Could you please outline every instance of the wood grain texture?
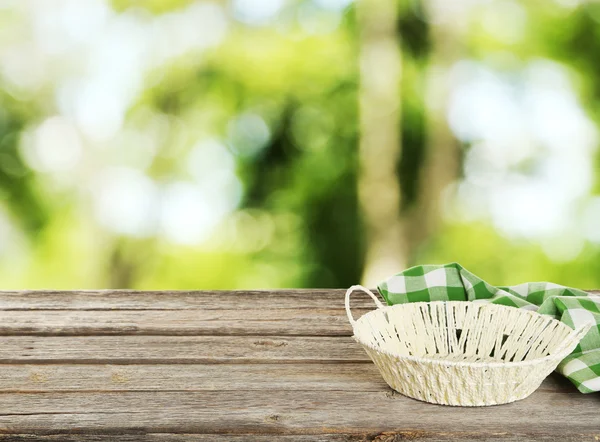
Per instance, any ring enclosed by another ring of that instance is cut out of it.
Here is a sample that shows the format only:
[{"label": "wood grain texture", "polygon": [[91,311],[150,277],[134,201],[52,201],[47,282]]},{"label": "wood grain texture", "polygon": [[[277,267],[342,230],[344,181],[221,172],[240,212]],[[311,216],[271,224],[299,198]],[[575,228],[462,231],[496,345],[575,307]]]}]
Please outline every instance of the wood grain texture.
[{"label": "wood grain texture", "polygon": [[0,365],[0,393],[17,392],[86,392],[137,391],[235,391],[240,390],[260,392],[275,389],[290,391],[319,391],[346,390],[350,384],[356,391],[382,391],[386,386],[374,365],[365,363],[331,364],[315,363],[303,364],[293,363],[291,364],[244,364],[222,365],[218,364],[150,365],[46,365],[42,364],[24,365]]},{"label": "wood grain texture", "polygon": [[[234,310],[295,309],[342,308],[346,289],[279,289],[277,290],[228,291],[153,291],[145,292],[125,290],[47,291],[0,291],[0,310],[209,310],[230,309]],[[370,310],[374,308],[373,301],[366,295],[357,292],[352,296],[351,307]],[[587,290],[591,293],[600,295],[600,290]]]},{"label": "wood grain texture", "polygon": [[[122,290],[77,291],[0,291],[0,310],[7,310],[112,310],[116,309],[137,310],[189,310],[232,309],[236,310],[257,309],[300,309],[341,308],[344,304],[345,289],[281,289],[277,290],[229,291],[167,291],[145,292]],[[365,294],[356,293],[352,298],[352,307],[371,309],[375,308],[373,301]]]},{"label": "wood grain texture", "polygon": [[[330,441],[337,442],[422,440],[427,441],[505,441],[600,440],[600,396],[580,394],[564,377],[551,375],[530,398],[513,404],[484,408],[453,408],[422,403],[397,394],[388,388],[360,346],[350,336],[351,330],[342,307],[344,290],[282,290],[242,292],[131,292],[127,291],[31,292],[0,292],[0,441],[100,442],[111,441],[234,441]],[[353,301],[357,316],[373,308],[371,299],[357,295]]]},{"label": "wood grain texture", "polygon": [[129,364],[144,363],[148,364],[169,363],[174,364],[197,363],[207,364],[214,363],[267,363],[314,362],[342,363],[349,362],[369,362],[368,357],[362,348],[350,337],[286,337],[234,336],[106,336],[62,337],[8,336],[0,339],[0,364],[41,363]]},{"label": "wood grain texture", "polygon": [[[241,364],[223,365],[219,364],[149,365],[75,365],[36,364],[28,365],[0,365],[0,393],[41,392],[102,392],[125,391],[236,391],[240,390],[261,392],[269,390],[302,391],[344,391],[351,387],[353,391],[384,391],[388,388],[372,363],[352,363],[342,364],[320,363],[291,363],[289,364]],[[557,375],[552,375],[540,386],[539,391],[574,393],[574,387]]]},{"label": "wood grain texture", "polygon": [[[47,335],[62,336],[109,335],[258,335],[269,336],[277,335],[330,336],[351,336],[352,330],[343,308],[287,309],[226,309],[194,310],[98,310],[0,310],[0,335]],[[355,308],[354,313],[359,316],[371,310]]]},{"label": "wood grain texture", "polygon": [[[265,435],[247,434],[243,435],[189,434],[182,434],[152,433],[119,435],[83,434],[66,433],[47,435],[0,435],[0,442],[107,442],[214,442],[218,441],[245,442],[270,442],[274,441],[287,442],[404,442],[408,441],[423,442],[452,442],[456,441],[475,442],[557,442],[556,434],[547,433],[543,434],[539,433],[532,434],[509,432],[488,432],[483,429],[476,432],[454,432],[398,431],[367,433],[339,434],[295,435]],[[561,442],[597,441],[599,437],[597,433],[583,433],[579,432],[560,437]]]},{"label": "wood grain texture", "polygon": [[538,432],[562,434],[570,421],[577,432],[590,433],[600,430],[598,412],[600,400],[597,396],[539,391],[523,401],[491,408],[467,408],[438,406],[410,399],[383,389],[375,392],[353,391],[297,391],[271,390],[260,395],[253,391],[183,392],[43,393],[4,394],[0,396],[0,409],[5,410],[0,416],[0,427],[3,433],[49,432],[71,428],[81,432],[121,432],[239,434],[307,434],[397,431],[460,432],[478,432],[483,426],[489,433],[510,431],[528,434]]}]

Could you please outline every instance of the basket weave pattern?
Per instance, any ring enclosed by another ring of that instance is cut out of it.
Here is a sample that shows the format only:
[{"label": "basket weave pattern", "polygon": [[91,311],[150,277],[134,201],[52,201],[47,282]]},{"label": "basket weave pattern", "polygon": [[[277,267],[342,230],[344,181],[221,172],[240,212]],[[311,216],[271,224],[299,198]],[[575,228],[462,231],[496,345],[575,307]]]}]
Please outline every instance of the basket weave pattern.
[{"label": "basket weave pattern", "polygon": [[363,346],[390,387],[407,396],[429,402],[448,405],[478,406],[508,403],[528,397],[572,350],[588,329],[589,324],[576,331],[553,318],[530,311],[495,304],[459,301],[439,302],[420,302],[383,307],[375,295],[365,289],[376,302],[378,309],[364,315],[355,322],[349,308],[349,295],[354,287],[347,292],[346,306],[349,319],[353,326],[355,339]]}]

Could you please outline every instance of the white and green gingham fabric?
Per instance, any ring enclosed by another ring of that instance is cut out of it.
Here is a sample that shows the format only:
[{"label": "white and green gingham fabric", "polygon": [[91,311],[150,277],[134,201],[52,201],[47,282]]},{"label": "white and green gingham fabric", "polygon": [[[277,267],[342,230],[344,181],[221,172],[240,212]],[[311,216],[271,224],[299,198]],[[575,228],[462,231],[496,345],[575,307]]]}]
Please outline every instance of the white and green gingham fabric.
[{"label": "white and green gingham fabric", "polygon": [[427,265],[413,267],[387,279],[378,286],[378,290],[389,305],[413,302],[446,301],[468,301],[496,303],[536,311],[541,314],[548,314],[574,328],[589,322],[595,323],[573,352],[559,364],[557,371],[574,383],[581,392],[588,393],[600,391],[600,296],[589,294],[581,290],[570,288],[547,282],[528,283],[507,287],[495,287],[485,282],[456,263],[442,265]]}]

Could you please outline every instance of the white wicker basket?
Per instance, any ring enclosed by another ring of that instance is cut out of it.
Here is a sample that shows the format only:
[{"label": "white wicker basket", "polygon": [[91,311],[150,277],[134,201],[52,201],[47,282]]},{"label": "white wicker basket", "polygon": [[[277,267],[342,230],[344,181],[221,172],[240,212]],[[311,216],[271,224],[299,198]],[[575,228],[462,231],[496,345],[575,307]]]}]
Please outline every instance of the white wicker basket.
[{"label": "white wicker basket", "polygon": [[[346,292],[345,305],[348,318],[353,327],[354,337],[365,349],[390,387],[404,395],[431,403],[459,406],[484,406],[508,403],[528,397],[572,350],[589,329],[590,323],[576,330],[548,316],[517,308],[487,303],[458,301],[438,302],[418,302],[385,307],[372,292],[360,286],[353,286]],[[378,308],[354,321],[349,304],[350,293],[356,289],[362,289],[372,297]]]}]

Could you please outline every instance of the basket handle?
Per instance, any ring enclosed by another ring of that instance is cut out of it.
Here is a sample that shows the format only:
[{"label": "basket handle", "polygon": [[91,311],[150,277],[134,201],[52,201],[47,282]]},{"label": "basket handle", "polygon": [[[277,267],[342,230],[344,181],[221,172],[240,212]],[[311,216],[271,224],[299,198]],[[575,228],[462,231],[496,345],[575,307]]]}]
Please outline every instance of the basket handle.
[{"label": "basket handle", "polygon": [[352,285],[347,291],[345,297],[345,307],[349,322],[353,327],[356,322],[353,317],[351,312],[350,305],[350,294],[355,290],[361,290],[369,295],[374,301],[378,309],[379,308],[384,308],[384,306],[373,292],[366,288],[360,285]]}]

